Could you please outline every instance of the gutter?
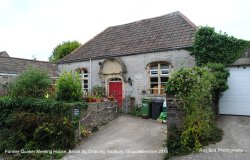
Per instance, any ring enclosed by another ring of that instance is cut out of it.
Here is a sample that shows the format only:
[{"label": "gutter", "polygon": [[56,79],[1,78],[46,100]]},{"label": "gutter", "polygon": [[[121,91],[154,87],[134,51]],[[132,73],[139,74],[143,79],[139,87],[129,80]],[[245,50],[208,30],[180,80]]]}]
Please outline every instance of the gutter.
[{"label": "gutter", "polygon": [[90,71],[89,76],[89,90],[91,94],[92,82],[92,59],[91,58],[89,59],[90,63],[90,69],[89,73]]}]

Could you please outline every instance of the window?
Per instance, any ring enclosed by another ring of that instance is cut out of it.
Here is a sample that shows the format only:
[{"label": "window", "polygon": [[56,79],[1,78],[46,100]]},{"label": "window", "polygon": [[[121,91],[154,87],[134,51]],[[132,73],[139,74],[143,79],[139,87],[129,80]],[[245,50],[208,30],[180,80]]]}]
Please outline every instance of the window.
[{"label": "window", "polygon": [[159,63],[154,63],[150,64],[149,68],[150,80],[150,93],[153,94],[164,94],[164,88],[167,83],[169,76],[169,65],[167,63],[157,62]]},{"label": "window", "polygon": [[79,68],[80,69],[76,69],[76,71],[79,75],[82,82],[82,88],[84,93],[87,93],[89,89],[88,78],[88,73],[87,69]]}]

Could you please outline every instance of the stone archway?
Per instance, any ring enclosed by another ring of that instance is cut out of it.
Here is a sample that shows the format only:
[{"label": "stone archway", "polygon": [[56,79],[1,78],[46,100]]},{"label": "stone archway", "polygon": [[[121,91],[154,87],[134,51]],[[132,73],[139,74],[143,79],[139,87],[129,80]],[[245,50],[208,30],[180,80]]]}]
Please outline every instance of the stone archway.
[{"label": "stone archway", "polygon": [[99,73],[103,83],[105,84],[106,91],[106,95],[107,95],[110,93],[108,92],[109,88],[109,80],[112,79],[117,78],[121,79],[122,83],[122,92],[123,92],[122,96],[124,99],[124,90],[125,84],[127,81],[126,75],[127,73],[127,69],[124,63],[121,59],[117,58],[106,58],[102,63],[100,67],[100,71]]},{"label": "stone archway", "polygon": [[121,75],[123,82],[126,82],[126,77],[127,69],[124,63],[121,59],[117,58],[108,58],[106,59],[105,59],[102,63],[100,67],[100,71],[99,73],[101,77],[103,82],[105,82],[107,80],[106,78],[108,75],[110,79],[110,75],[113,75],[114,79],[116,76],[120,77]]}]

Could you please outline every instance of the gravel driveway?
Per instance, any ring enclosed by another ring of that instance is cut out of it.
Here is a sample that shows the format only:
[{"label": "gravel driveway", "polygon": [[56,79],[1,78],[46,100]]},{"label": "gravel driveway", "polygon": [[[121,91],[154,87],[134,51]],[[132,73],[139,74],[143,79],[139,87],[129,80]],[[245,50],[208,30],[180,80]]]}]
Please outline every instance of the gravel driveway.
[{"label": "gravel driveway", "polygon": [[[162,160],[164,155],[165,154],[152,152],[164,152],[163,144],[166,137],[166,131],[167,125],[158,123],[154,120],[138,118],[139,117],[123,116],[119,116],[118,118],[111,122],[100,130],[92,135],[80,145],[73,150],[74,153],[67,154],[63,159],[70,159],[75,160],[79,159],[94,160],[126,160],[130,159],[137,160]],[[145,153],[138,153],[143,152]]]},{"label": "gravel driveway", "polygon": [[219,126],[223,129],[224,133],[223,139],[220,143],[210,145],[204,148],[201,153],[192,154],[184,156],[176,157],[171,158],[171,160],[249,160],[250,158],[250,117],[238,116],[227,116],[223,115],[222,117],[221,115],[219,122]]}]

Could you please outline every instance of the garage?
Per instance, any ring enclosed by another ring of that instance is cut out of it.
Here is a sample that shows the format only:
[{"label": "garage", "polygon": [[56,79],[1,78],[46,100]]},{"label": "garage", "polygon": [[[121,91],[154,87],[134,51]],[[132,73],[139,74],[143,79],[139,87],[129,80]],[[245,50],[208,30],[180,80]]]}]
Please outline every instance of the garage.
[{"label": "garage", "polygon": [[230,72],[230,76],[228,80],[229,90],[225,91],[223,95],[220,100],[219,107],[219,113],[222,114],[237,115],[241,115],[250,116],[250,66],[237,66],[233,67],[229,67]]}]

